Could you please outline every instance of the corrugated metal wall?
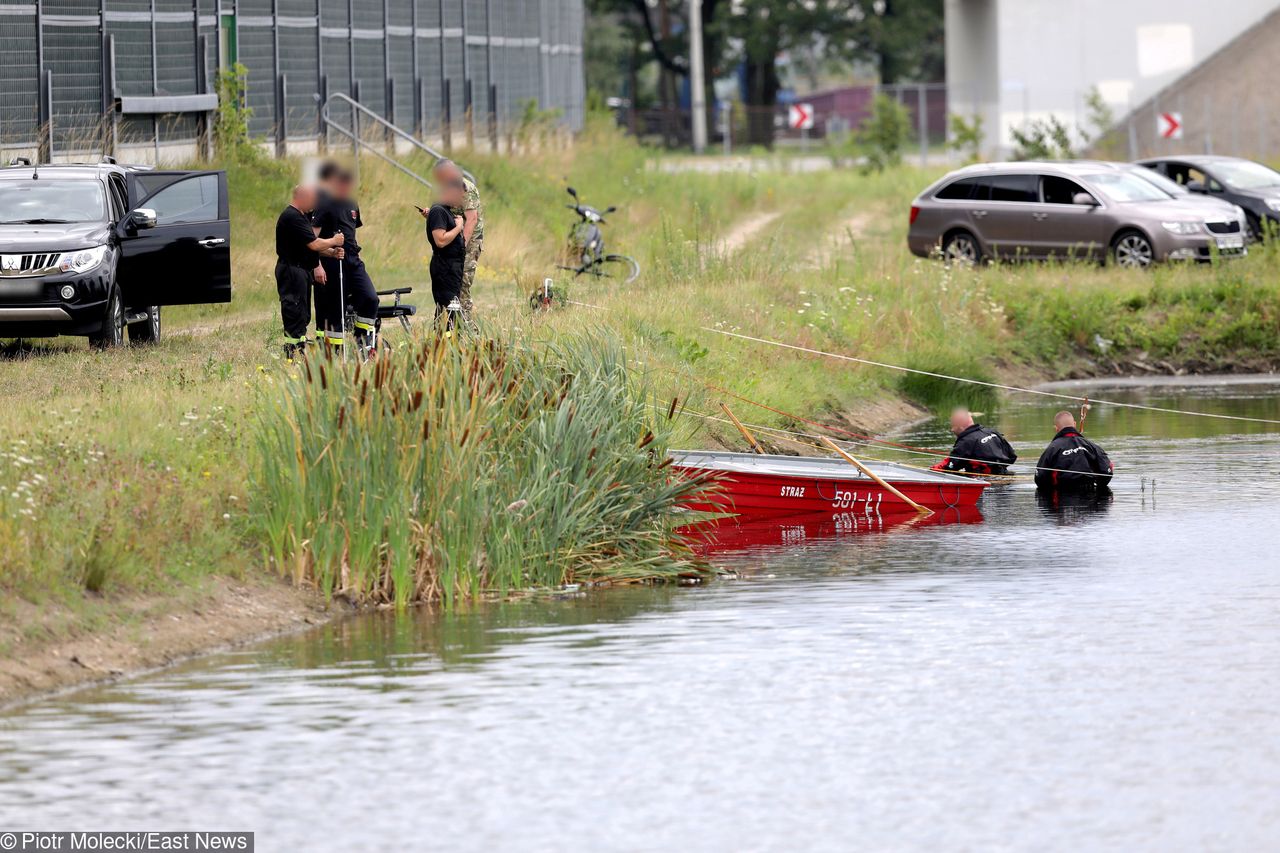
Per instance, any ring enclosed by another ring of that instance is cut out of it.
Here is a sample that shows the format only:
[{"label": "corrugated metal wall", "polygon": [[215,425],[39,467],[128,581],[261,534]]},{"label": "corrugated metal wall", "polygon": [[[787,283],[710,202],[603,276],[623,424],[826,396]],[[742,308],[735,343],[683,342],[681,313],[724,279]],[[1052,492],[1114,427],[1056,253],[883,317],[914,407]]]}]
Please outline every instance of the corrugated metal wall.
[{"label": "corrugated metal wall", "polygon": [[[582,126],[585,93],[582,62],[583,0],[24,0],[0,0],[0,147],[36,147],[49,127],[48,143],[56,153],[100,150],[111,134],[103,110],[114,96],[187,95],[211,90],[219,61],[234,45],[237,58],[247,68],[251,134],[274,141],[282,123],[289,139],[313,139],[319,132],[318,92],[357,94],[364,105],[405,128],[436,136],[449,116],[455,138],[463,129],[469,96],[477,136],[484,137],[489,109],[495,109],[500,128],[518,119],[529,102],[560,111],[571,129]],[[199,127],[197,116],[141,116],[123,118],[114,129],[119,144],[195,141]]]}]

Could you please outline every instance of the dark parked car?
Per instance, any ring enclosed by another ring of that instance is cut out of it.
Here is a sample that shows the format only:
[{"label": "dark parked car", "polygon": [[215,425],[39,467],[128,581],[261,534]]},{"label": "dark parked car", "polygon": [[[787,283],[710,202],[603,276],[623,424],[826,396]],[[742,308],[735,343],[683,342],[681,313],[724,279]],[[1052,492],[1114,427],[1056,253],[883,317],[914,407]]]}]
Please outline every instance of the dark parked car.
[{"label": "dark parked car", "polygon": [[231,301],[229,214],[224,172],[164,171],[113,164],[33,166],[21,161],[0,170],[0,337],[46,337],[58,335],[85,335],[100,348],[123,344],[126,328],[130,342],[156,342],[161,334],[161,306]]},{"label": "dark parked car", "polygon": [[1129,169],[1087,162],[1026,162],[981,164],[954,171],[922,192],[912,203],[908,241],[911,252],[925,258],[939,253],[946,261],[972,263],[993,259],[1112,259],[1118,266],[1142,268],[1166,260],[1208,260],[1245,254],[1243,224],[1234,208],[1180,200]]},{"label": "dark parked car", "polygon": [[1265,236],[1267,223],[1271,228],[1280,225],[1280,173],[1264,165],[1243,158],[1202,155],[1196,156],[1151,158],[1139,161],[1140,165],[1150,168],[1184,186],[1192,192],[1222,199],[1239,206],[1245,211],[1251,239],[1257,240]]}]

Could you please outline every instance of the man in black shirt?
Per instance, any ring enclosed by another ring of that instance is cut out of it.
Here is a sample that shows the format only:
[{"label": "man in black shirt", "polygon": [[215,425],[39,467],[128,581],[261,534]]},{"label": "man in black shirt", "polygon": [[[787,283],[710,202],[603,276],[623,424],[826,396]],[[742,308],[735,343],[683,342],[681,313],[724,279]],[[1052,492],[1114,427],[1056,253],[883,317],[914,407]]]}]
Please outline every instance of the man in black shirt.
[{"label": "man in black shirt", "polygon": [[284,355],[291,363],[296,353],[300,355],[305,345],[307,328],[311,316],[310,293],[313,271],[319,264],[320,253],[333,257],[341,257],[344,237],[341,233],[327,239],[317,238],[309,216],[315,205],[315,192],[311,187],[297,186],[293,191],[290,205],[281,213],[276,225],[276,245],[277,261],[275,273],[285,335]]},{"label": "man in black shirt", "polygon": [[322,185],[313,219],[321,238],[328,238],[340,233],[344,235],[343,258],[323,258],[314,273],[317,287],[317,337],[323,330],[331,347],[344,344],[345,318],[344,298],[354,309],[356,315],[354,327],[356,344],[364,350],[371,346],[379,302],[376,291],[361,259],[356,230],[363,226],[360,208],[352,196],[354,180],[352,175],[332,160],[321,165],[319,176]]},{"label": "man in black shirt", "polygon": [[465,253],[465,242],[462,235],[465,219],[452,213],[451,207],[462,204],[465,198],[465,188],[461,181],[452,181],[439,186],[439,194],[436,202],[427,213],[426,229],[433,252],[430,268],[433,297],[436,304],[436,318],[446,311],[450,311],[449,323],[452,328],[453,315],[461,311],[459,300],[463,284]]},{"label": "man in black shirt", "polygon": [[963,408],[957,408],[951,415],[950,424],[951,432],[957,436],[956,441],[948,458],[933,466],[933,470],[948,472],[969,472],[981,475],[1002,475],[1007,473],[1007,466],[1016,461],[1017,456],[1012,447],[1000,433],[976,423],[971,412]]},{"label": "man in black shirt", "polygon": [[1079,431],[1073,414],[1063,410],[1055,415],[1054,424],[1057,433],[1038,461],[1034,481],[1041,493],[1108,495],[1113,472],[1113,464],[1101,447],[1085,438]]}]

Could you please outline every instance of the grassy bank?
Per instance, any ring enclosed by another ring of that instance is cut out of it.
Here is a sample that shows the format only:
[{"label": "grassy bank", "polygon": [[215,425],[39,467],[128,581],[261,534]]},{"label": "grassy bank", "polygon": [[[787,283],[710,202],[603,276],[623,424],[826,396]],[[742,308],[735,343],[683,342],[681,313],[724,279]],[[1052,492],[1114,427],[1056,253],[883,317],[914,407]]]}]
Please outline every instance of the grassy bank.
[{"label": "grassy bank", "polygon": [[[574,144],[514,156],[458,155],[482,182],[489,228],[476,296],[480,312],[499,341],[573,346],[585,327],[603,327],[646,379],[651,403],[681,396],[695,412],[713,410],[716,385],[789,411],[842,419],[874,400],[905,394],[939,407],[957,398],[955,387],[903,383],[898,375],[723,338],[703,329],[718,328],[901,364],[990,379],[1004,375],[1064,376],[1125,370],[1252,369],[1280,364],[1280,296],[1274,283],[1275,250],[1256,251],[1245,261],[1212,267],[1169,267],[1142,274],[1082,265],[1015,266],[963,271],[912,258],[904,249],[908,205],[933,174],[907,167],[885,174],[685,173],[653,167],[658,156],[597,125]],[[277,356],[280,338],[273,281],[272,224],[302,165],[265,160],[228,166],[232,195],[235,302],[166,310],[167,340],[159,347],[94,355],[74,340],[8,347],[0,364],[0,453],[0,648],[103,628],[130,617],[118,604],[125,597],[199,596],[214,577],[256,574],[271,559],[328,590],[360,590],[380,599],[415,598],[419,588],[451,594],[579,576],[610,560],[579,560],[517,515],[482,534],[446,514],[452,501],[471,500],[466,515],[527,500],[521,489],[474,494],[426,489],[424,482],[455,482],[462,467],[429,470],[406,458],[364,482],[335,479],[327,503],[282,471],[268,478],[262,460],[282,449],[287,435],[263,433],[263,414],[306,429],[308,458],[319,459],[341,395],[314,409],[310,386],[288,378]],[[580,282],[561,282],[577,305],[531,317],[527,295],[553,268],[571,216],[563,207],[569,182],[592,204],[620,206],[605,229],[612,249],[637,256],[645,272],[626,291]],[[423,286],[415,301],[425,304],[427,246],[413,204],[426,201],[422,187],[393,170],[364,163],[365,259],[378,286]],[[434,532],[361,529],[359,577],[344,579],[335,544],[323,534],[356,529],[355,519],[396,515],[357,501],[362,490],[436,525]],[[530,490],[547,486],[522,459],[556,460],[527,433],[514,431],[510,442],[485,446],[481,470],[491,484],[514,470]],[[495,549],[508,540],[521,546],[466,582],[447,567],[454,556]],[[644,434],[635,398],[625,398],[630,415],[599,422],[619,431],[607,446],[620,450]],[[687,443],[737,442],[734,433],[686,419]],[[391,329],[398,371],[408,371],[424,345]],[[389,566],[379,544],[394,535],[408,535],[401,569]],[[339,433],[344,470],[360,470],[361,448]],[[617,551],[612,568],[661,553],[649,541],[642,552]],[[531,411],[529,424],[555,425],[558,408]],[[385,449],[410,438],[390,428],[374,436]],[[422,585],[385,581],[425,567]],[[751,410],[751,420],[786,426],[783,416]],[[484,401],[506,426],[512,423],[501,401]],[[570,518],[582,508],[564,502],[556,516]],[[544,563],[555,570],[537,577],[523,573]],[[583,401],[606,390],[584,384]],[[600,533],[585,528],[574,534],[589,542]]]}]

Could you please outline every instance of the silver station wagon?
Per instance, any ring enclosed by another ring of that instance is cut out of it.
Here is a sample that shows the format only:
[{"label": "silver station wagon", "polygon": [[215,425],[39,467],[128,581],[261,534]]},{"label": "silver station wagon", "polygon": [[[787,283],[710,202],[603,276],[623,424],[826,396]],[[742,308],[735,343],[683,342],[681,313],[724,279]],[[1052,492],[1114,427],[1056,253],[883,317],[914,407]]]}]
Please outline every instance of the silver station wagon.
[{"label": "silver station wagon", "polygon": [[1129,171],[1094,163],[1019,163],[980,164],[954,171],[925,190],[911,205],[908,248],[920,257],[939,256],[948,261],[974,263],[990,259],[1053,259],[1114,260],[1119,266],[1143,268],[1165,260],[1209,260],[1216,256],[1245,255],[1245,227],[1239,212],[1226,207],[1218,211],[1175,196]]}]

